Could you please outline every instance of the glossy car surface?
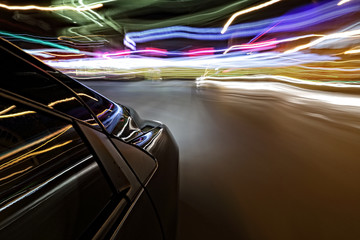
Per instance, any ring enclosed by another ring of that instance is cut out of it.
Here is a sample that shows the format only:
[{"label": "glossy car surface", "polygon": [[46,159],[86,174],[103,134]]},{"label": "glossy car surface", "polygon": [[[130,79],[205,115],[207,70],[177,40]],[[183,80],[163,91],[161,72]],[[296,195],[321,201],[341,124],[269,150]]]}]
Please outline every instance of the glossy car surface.
[{"label": "glossy car surface", "polygon": [[0,239],[174,239],[176,230],[178,183],[178,148],[169,130],[162,123],[141,120],[134,110],[113,102],[29,55],[7,41],[0,39],[1,74],[0,103]]}]

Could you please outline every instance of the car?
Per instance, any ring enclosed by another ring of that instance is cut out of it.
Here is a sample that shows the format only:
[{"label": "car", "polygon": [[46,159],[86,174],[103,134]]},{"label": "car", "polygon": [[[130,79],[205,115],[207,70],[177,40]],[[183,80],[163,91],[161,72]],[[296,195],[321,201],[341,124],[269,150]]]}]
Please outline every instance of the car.
[{"label": "car", "polygon": [[176,231],[178,196],[178,169],[179,153],[177,144],[168,128],[160,122],[141,119],[135,110],[110,100],[79,82],[65,75],[22,50],[4,39],[0,39],[1,77],[0,100],[0,239],[162,239],[166,240],[175,239]]}]

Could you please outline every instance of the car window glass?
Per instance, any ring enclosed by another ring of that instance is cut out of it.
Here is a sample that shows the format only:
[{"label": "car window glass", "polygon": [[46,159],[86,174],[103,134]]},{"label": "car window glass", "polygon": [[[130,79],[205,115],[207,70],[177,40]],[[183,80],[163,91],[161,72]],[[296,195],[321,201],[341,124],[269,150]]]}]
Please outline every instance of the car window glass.
[{"label": "car window glass", "polygon": [[88,88],[75,80],[71,79],[63,74],[61,73],[51,73],[58,79],[75,91],[83,100],[89,107],[106,128],[107,132],[115,134],[121,130],[126,123],[126,119],[128,118],[128,114],[124,107],[111,101],[97,93],[88,89]]},{"label": "car window glass", "polygon": [[79,102],[71,91],[59,83],[57,81],[21,59],[0,48],[0,57],[4,60],[0,66],[1,71],[3,74],[0,84],[0,88],[7,90],[43,104],[51,108],[62,112],[88,123],[89,124],[98,127],[97,123],[88,110]]},{"label": "car window glass", "polygon": [[11,100],[0,97],[0,104],[0,239],[72,239],[79,238],[95,220],[111,200],[113,193],[109,184],[92,154],[77,132],[72,123],[60,118],[43,113],[38,110],[29,108]]}]

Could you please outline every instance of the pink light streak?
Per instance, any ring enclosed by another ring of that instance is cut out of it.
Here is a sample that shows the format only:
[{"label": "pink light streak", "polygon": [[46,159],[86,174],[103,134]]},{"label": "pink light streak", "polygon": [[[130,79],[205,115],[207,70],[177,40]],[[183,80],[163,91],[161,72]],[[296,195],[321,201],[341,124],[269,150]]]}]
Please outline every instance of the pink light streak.
[{"label": "pink light streak", "polygon": [[208,48],[202,48],[190,50],[185,54],[191,57],[207,55],[213,55],[214,53],[214,48],[212,47]]}]

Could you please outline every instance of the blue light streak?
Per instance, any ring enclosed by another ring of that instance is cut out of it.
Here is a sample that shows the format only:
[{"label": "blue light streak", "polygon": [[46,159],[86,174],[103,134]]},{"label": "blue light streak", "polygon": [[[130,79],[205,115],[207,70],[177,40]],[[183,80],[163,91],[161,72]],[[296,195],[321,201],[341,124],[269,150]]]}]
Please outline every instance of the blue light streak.
[{"label": "blue light streak", "polygon": [[199,28],[184,26],[175,26],[149,30],[138,32],[131,32],[126,34],[124,41],[128,42],[130,45],[135,46],[135,43],[139,43],[176,38],[182,38],[198,40],[205,40],[219,41],[226,40],[231,38],[256,36],[275,23],[280,22],[277,26],[270,30],[269,33],[282,32],[295,32],[302,29],[338,18],[348,14],[355,13],[360,11],[360,2],[354,2],[350,4],[339,7],[336,1],[317,5],[313,8],[279,17],[248,23],[241,24],[230,26],[225,34],[220,34],[221,28]]}]

